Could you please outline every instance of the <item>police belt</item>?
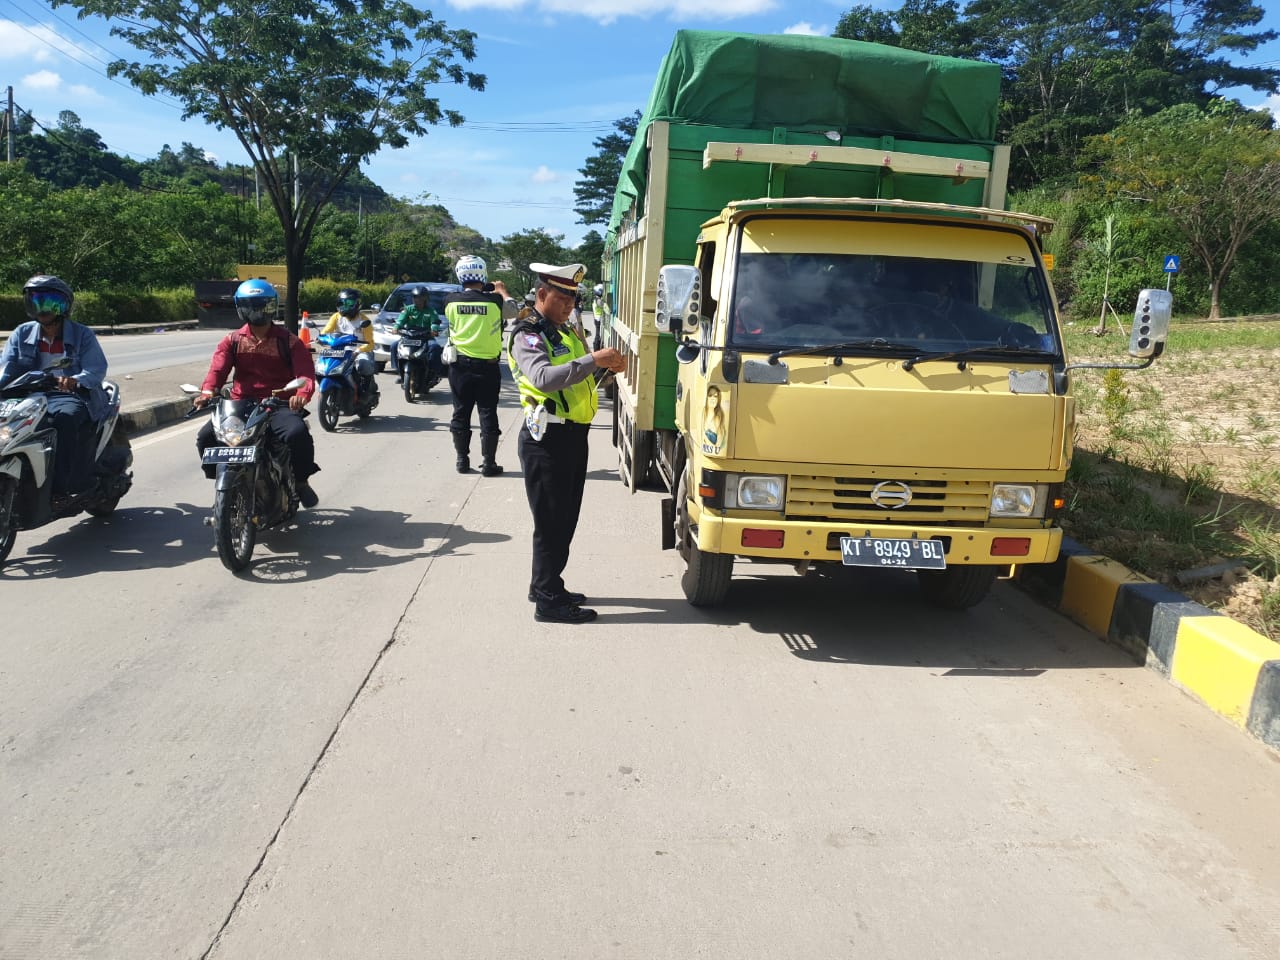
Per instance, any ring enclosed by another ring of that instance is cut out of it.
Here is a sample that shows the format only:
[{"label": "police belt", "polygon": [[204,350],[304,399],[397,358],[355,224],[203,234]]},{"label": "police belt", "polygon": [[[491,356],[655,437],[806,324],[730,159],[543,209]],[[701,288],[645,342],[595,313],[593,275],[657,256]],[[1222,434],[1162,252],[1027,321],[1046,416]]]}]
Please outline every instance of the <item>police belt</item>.
[{"label": "police belt", "polygon": [[582,422],[570,420],[549,412],[546,413],[546,424],[547,428],[561,426],[588,428],[592,425],[590,422]]},{"label": "police belt", "polygon": [[487,359],[474,357],[463,354],[459,354],[453,363],[465,366],[485,366],[499,363],[499,358],[497,357]]}]

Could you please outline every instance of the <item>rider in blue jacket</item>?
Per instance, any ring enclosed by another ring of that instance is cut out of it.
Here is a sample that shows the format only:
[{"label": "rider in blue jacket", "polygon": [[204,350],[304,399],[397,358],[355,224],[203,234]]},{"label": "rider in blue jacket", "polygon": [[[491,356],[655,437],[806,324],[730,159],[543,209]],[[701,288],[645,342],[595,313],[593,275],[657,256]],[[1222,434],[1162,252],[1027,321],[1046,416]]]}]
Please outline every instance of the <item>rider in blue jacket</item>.
[{"label": "rider in blue jacket", "polygon": [[31,370],[56,370],[55,389],[47,394],[48,414],[57,438],[52,490],[55,496],[72,496],[85,492],[92,484],[94,424],[107,416],[108,398],[103,384],[108,363],[92,329],[70,319],[74,298],[71,287],[55,276],[39,275],[30,278],[23,287],[25,311],[30,320],[14,329],[0,355],[0,387]]}]

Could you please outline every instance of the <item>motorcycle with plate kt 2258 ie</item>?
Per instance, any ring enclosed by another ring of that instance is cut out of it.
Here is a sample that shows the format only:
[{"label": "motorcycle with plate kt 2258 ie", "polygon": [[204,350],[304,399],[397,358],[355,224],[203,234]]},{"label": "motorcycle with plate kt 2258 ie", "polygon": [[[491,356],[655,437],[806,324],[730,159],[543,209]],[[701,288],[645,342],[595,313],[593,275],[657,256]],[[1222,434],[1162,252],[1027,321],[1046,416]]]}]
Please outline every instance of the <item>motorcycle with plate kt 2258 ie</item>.
[{"label": "motorcycle with plate kt 2258 ie", "polygon": [[[213,515],[204,522],[214,528],[218,554],[225,568],[237,573],[249,566],[258,531],[286,524],[295,517],[300,503],[288,446],[269,427],[272,415],[289,403],[279,395],[295,390],[306,384],[305,378],[296,378],[264,400],[234,400],[225,394],[215,401],[211,419],[218,445],[206,447],[202,455],[203,466],[214,468],[215,488]],[[180,389],[189,394],[199,394],[200,388],[186,383]],[[197,415],[204,407],[193,407],[186,417]]]}]

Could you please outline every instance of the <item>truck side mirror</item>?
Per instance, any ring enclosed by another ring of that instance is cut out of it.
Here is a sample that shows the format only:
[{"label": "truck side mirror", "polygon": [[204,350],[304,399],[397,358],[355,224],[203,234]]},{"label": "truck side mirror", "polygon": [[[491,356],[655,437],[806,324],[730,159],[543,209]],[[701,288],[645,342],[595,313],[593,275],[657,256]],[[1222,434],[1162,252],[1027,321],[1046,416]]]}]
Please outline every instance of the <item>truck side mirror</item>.
[{"label": "truck side mirror", "polygon": [[1133,357],[1143,359],[1154,359],[1162,354],[1170,326],[1173,298],[1169,291],[1157,289],[1143,289],[1139,293],[1132,326],[1129,353]]},{"label": "truck side mirror", "polygon": [[657,300],[655,312],[655,324],[660,331],[667,333],[691,333],[698,328],[701,311],[701,275],[695,267],[679,265],[667,265],[660,268],[657,287]]}]

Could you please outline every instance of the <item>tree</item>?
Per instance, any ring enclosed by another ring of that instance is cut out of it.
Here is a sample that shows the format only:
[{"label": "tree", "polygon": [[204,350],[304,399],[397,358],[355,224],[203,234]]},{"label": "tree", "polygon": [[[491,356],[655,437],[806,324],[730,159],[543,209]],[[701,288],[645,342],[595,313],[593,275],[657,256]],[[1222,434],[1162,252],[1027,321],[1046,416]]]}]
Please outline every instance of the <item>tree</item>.
[{"label": "tree", "polygon": [[971,42],[967,26],[961,21],[959,6],[954,0],[905,0],[901,8],[894,12],[878,10],[866,5],[856,5],[840,18],[833,36],[895,46],[931,54],[961,57],[971,56]]},{"label": "tree", "polygon": [[528,228],[504,237],[497,244],[499,253],[513,264],[510,273],[514,275],[518,286],[511,291],[531,289],[536,279],[528,267],[532,261],[558,265],[564,263],[569,257],[569,252],[563,247],[563,234],[551,235],[541,228]]},{"label": "tree", "polygon": [[1147,201],[1172,224],[1204,268],[1210,282],[1209,319],[1219,319],[1222,288],[1244,244],[1265,227],[1280,220],[1280,134],[1271,129],[1270,114],[1250,111],[1219,101],[1206,111],[1188,104],[1170,108],[1152,116],[1135,119],[1090,141],[1104,189],[1111,195]]},{"label": "tree", "polygon": [[599,278],[604,254],[605,239],[597,230],[591,230],[583,238],[579,245],[572,253],[575,260],[586,265],[588,277]]},{"label": "tree", "polygon": [[1239,68],[1227,62],[1222,53],[1246,53],[1277,36],[1275,30],[1249,31],[1260,22],[1264,10],[1244,0],[1137,0],[1128,4],[1111,0],[973,0],[964,8],[974,56],[998,63],[1005,69],[999,136],[1014,147],[1011,187],[1020,188],[1073,173],[1087,137],[1107,132],[1133,112],[1147,115],[1180,103],[1206,105],[1219,87],[1239,85],[1270,92],[1280,78],[1275,67]]},{"label": "tree", "polygon": [[143,61],[116,60],[108,67],[111,76],[122,75],[147,95],[163,93],[184,103],[184,117],[200,116],[217,127],[231,130],[250,156],[282,227],[288,277],[285,312],[288,323],[296,330],[298,294],[307,248],[322,210],[335,190],[381,147],[401,148],[442,121],[460,125],[463,117],[429,94],[430,88],[445,81],[483,91],[485,76],[467,70],[457,61],[475,59],[475,34],[452,29],[406,0],[318,0],[300,5],[292,0],[53,0],[53,6],[76,5],[84,16],[97,15],[115,22],[110,31],[146,55]]},{"label": "tree", "polygon": [[579,214],[579,222],[585,224],[607,224],[610,218],[614,195],[625,157],[635,136],[642,113],[637,110],[632,114],[613,122],[616,132],[596,139],[592,144],[598,152],[586,160],[584,167],[578,170],[583,177],[574,184],[575,212]]}]

